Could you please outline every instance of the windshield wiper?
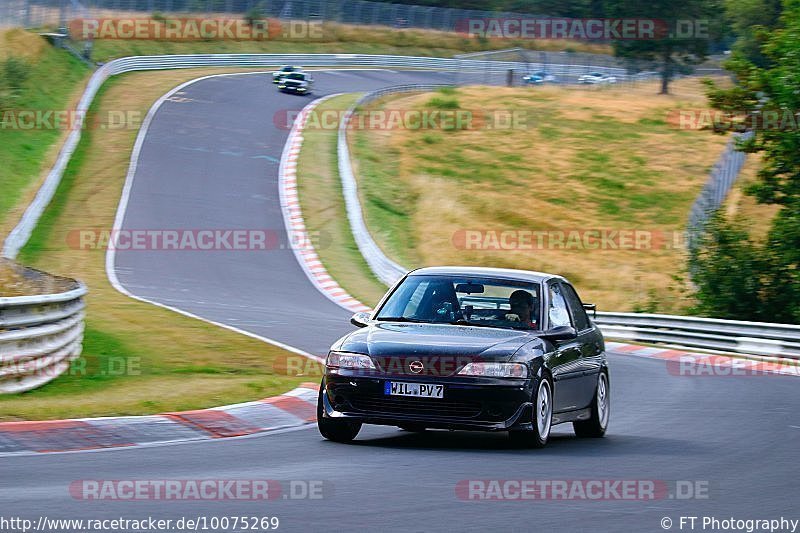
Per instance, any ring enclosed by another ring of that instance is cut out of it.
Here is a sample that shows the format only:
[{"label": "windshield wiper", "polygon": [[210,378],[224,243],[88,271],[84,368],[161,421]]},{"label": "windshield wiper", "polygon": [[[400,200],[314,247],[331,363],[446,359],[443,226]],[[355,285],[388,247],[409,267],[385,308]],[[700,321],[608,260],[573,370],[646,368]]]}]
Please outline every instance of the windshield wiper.
[{"label": "windshield wiper", "polygon": [[505,326],[494,324],[481,323],[471,322],[464,319],[460,319],[449,323],[449,324],[454,325],[459,325],[481,327],[500,329],[506,329],[526,331],[530,331],[530,329],[524,328],[519,328],[511,326]]},{"label": "windshield wiper", "polygon": [[376,320],[379,321],[388,321],[403,322],[422,323],[426,321],[407,317],[377,317]]}]

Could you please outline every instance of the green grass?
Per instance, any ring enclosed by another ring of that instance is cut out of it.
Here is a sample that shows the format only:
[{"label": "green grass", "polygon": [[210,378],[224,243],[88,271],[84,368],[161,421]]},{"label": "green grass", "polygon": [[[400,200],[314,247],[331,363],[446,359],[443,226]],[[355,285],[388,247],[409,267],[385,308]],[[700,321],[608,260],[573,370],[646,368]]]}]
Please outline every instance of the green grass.
[{"label": "green grass", "polygon": [[398,178],[398,163],[400,152],[396,149],[389,149],[379,152],[373,152],[369,137],[372,132],[360,132],[351,138],[351,156],[358,163],[359,192],[365,217],[369,222],[370,231],[388,254],[403,265],[418,265],[419,259],[414,252],[416,248],[416,235],[413,229],[411,218],[414,204],[417,200],[417,193],[404,185]]},{"label": "green grass", "polygon": [[[34,264],[47,250],[47,244],[69,200],[75,181],[78,177],[87,155],[92,148],[93,130],[89,128],[83,131],[80,141],[68,163],[53,198],[34,229],[27,243],[20,251],[18,260],[25,264]],[[89,116],[95,113],[103,94],[119,79],[113,78],[101,87],[89,110]]]},{"label": "green grass", "polygon": [[[29,243],[23,250],[22,258],[40,269],[81,279],[88,285],[86,327],[83,353],[67,374],[38,389],[20,394],[0,396],[0,421],[93,416],[137,415],[178,410],[204,408],[273,396],[317,377],[287,375],[285,358],[290,356],[284,350],[257,340],[126,297],[110,286],[105,274],[104,251],[79,250],[70,246],[66,237],[70,232],[83,228],[109,227],[113,223],[137,130],[112,128],[87,130],[52,201]],[[214,71],[171,71],[127,74],[113,79],[103,87],[91,108],[102,116],[111,110],[144,114],[158,97],[182,82]]]},{"label": "green grass", "polygon": [[[0,225],[2,225],[8,213],[19,201],[24,190],[35,182],[45,168],[46,155],[51,148],[60,138],[64,132],[58,129],[19,129],[12,126],[0,127],[0,192]],[[67,110],[71,99],[89,73],[89,69],[74,57],[62,50],[57,50],[48,46],[37,60],[30,61],[30,75],[23,87],[19,97],[14,99],[13,106],[14,110]]]}]

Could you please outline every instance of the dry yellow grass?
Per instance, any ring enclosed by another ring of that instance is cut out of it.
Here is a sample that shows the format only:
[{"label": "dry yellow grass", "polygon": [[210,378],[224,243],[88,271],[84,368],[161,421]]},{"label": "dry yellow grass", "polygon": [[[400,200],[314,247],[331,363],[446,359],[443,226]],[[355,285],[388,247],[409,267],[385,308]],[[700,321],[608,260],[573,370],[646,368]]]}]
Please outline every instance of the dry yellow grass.
[{"label": "dry yellow grass", "polygon": [[741,171],[739,179],[726,200],[724,207],[726,217],[741,224],[749,231],[752,238],[756,241],[763,242],[766,238],[773,219],[780,209],[780,206],[759,204],[753,196],[746,194],[745,189],[757,180],[757,171],[761,164],[762,158],[757,154],[750,154],[747,159]]},{"label": "dry yellow grass", "polygon": [[[695,79],[674,82],[672,95],[660,96],[655,83],[643,83],[638,86],[582,90],[553,87],[487,89],[476,87],[459,89],[455,95],[421,94],[382,101],[376,106],[394,109],[431,109],[431,99],[456,100],[461,109],[481,114],[495,110],[523,110],[528,118],[526,128],[431,131],[409,129],[361,132],[351,136],[368,223],[383,248],[407,266],[450,264],[484,265],[530,269],[564,274],[578,285],[584,298],[607,310],[655,309],[666,312],[679,312],[689,304],[682,295],[685,286],[672,278],[685,268],[685,250],[671,244],[680,243],[689,209],[728,139],[702,131],[681,131],[667,124],[667,115],[672,109],[705,107],[704,87]],[[636,230],[650,234],[655,245],[645,249],[564,249],[555,244],[534,250],[466,250],[453,240],[462,230],[508,230]]]},{"label": "dry yellow grass", "polygon": [[21,29],[8,29],[10,30],[0,31],[0,61],[12,55],[17,57],[21,57],[32,62],[41,56],[47,44],[43,39],[36,35]]},{"label": "dry yellow grass", "polygon": [[[136,372],[110,379],[99,375],[63,377],[40,389],[18,396],[0,396],[0,420],[8,420],[154,413],[180,409],[200,408],[255,399],[283,392],[302,382],[305,378],[283,376],[273,368],[273,362],[288,353],[271,345],[125,297],[110,286],[105,275],[103,251],[74,250],[67,243],[67,233],[76,229],[110,227],[113,222],[137,129],[98,129],[90,132],[91,147],[83,156],[82,164],[68,193],[55,199],[62,209],[45,235],[44,250],[35,255],[34,267],[82,279],[91,289],[87,299],[87,336],[84,353],[91,365],[118,354],[133,362]],[[182,81],[230,69],[143,73],[130,74],[110,84],[100,98],[97,110],[101,115],[109,110],[139,112],[143,116],[156,99]]]},{"label": "dry yellow grass", "polygon": [[75,284],[66,279],[50,275],[27,275],[21,266],[16,263],[0,257],[0,297],[10,297],[32,295],[50,294],[68,290]]}]

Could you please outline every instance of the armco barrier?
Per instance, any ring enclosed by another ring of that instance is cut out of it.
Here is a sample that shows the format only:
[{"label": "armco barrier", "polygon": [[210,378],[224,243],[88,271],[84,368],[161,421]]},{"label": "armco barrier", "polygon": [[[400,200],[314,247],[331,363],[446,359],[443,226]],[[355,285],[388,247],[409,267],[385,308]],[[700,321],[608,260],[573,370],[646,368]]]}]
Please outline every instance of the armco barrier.
[{"label": "armco barrier", "polygon": [[65,292],[36,296],[0,297],[0,394],[20,392],[38,387],[60,375],[69,368],[70,362],[80,355],[82,349],[85,305],[83,298],[87,291],[86,287],[78,282],[72,281]]},{"label": "armco barrier", "polygon": [[656,343],[665,343],[689,347],[757,355],[761,356],[800,359],[800,326],[794,325],[727,320],[654,314],[620,313],[607,312],[597,314],[596,321],[607,337],[621,340]]},{"label": "armco barrier", "polygon": [[347,215],[354,238],[359,250],[375,275],[387,286],[391,286],[403,276],[408,270],[390,259],[386,256],[372,238],[364,219],[358,195],[357,182],[353,172],[347,139],[347,129],[354,112],[358,107],[383,96],[396,93],[435,90],[445,86],[441,85],[404,85],[391,87],[368,93],[359,99],[345,114],[339,126],[337,142],[338,165]]}]

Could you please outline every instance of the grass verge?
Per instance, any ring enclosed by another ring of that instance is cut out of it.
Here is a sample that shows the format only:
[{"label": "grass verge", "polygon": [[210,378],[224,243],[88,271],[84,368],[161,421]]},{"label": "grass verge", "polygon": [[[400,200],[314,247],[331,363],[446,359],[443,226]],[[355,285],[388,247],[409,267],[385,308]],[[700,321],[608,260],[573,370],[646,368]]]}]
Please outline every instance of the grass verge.
[{"label": "grass verge", "polygon": [[[88,416],[132,415],[207,407],[256,399],[284,392],[309,378],[303,376],[289,377],[280,372],[287,352],[259,341],[125,297],[112,288],[105,276],[103,251],[75,250],[67,244],[69,231],[85,228],[106,228],[112,225],[136,135],[137,129],[90,129],[85,134],[52,203],[21,256],[24,261],[46,271],[64,274],[83,280],[89,288],[84,354],[68,374],[36,390],[12,396],[0,396],[0,420],[41,419]],[[204,69],[197,71],[138,73],[124,75],[107,82],[91,111],[105,117],[111,110],[145,114],[156,99],[181,82],[230,69]]]},{"label": "grass verge", "polygon": [[[374,306],[386,291],[386,287],[372,275],[354,240],[346,213],[337,163],[337,129],[313,127],[311,119],[303,134],[304,139],[297,166],[298,192],[305,223],[309,231],[320,236],[316,249],[321,261],[331,276],[352,295],[367,305]],[[319,116],[325,116],[329,113],[340,114],[356,101],[358,94],[349,94],[329,99],[314,109]]]},{"label": "grass verge", "polygon": [[40,177],[52,166],[62,140],[69,132],[62,127],[46,126],[54,121],[47,121],[44,127],[30,127],[31,120],[23,117],[22,112],[54,112],[71,109],[77,101],[90,72],[86,66],[65,51],[53,48],[37,35],[16,29],[0,31],[0,60],[12,57],[22,60],[26,66],[27,76],[16,96],[8,99],[5,110],[0,106],[0,168],[0,232],[4,236],[22,212],[14,207],[27,205],[26,197],[33,194]]},{"label": "grass verge", "polygon": [[[705,132],[677,129],[668,122],[669,113],[675,109],[699,107],[706,104],[702,86],[696,79],[676,81],[673,95],[658,96],[653,85],[585,90],[552,87],[487,89],[473,86],[442,94],[419,94],[375,102],[374,107],[402,111],[431,112],[445,108],[470,113],[475,117],[495,117],[514,111],[522,115],[509,127],[484,127],[493,121],[475,121],[472,127],[359,130],[350,135],[366,219],[377,241],[389,255],[407,266],[450,264],[487,265],[561,273],[576,283],[584,297],[606,310],[636,310],[682,312],[690,304],[681,275],[685,264],[685,251],[680,244],[688,211],[728,139]],[[497,234],[504,230],[547,231],[541,245],[535,236],[531,246],[501,248],[485,239],[466,247],[459,237],[467,229]],[[570,244],[566,237],[592,230],[629,230],[643,232],[651,240],[639,249],[622,244],[586,245],[582,237]]]}]

